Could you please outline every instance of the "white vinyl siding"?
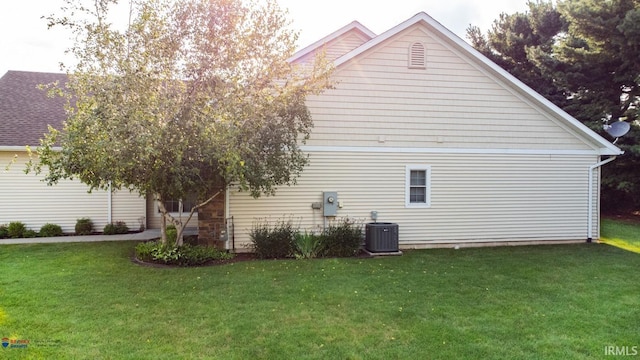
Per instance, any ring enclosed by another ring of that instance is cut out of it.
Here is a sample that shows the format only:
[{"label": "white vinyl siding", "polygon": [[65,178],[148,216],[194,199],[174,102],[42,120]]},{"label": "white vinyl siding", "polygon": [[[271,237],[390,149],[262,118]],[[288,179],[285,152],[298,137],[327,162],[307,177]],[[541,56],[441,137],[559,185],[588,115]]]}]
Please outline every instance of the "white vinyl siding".
[{"label": "white vinyl siding", "polygon": [[414,42],[409,48],[408,67],[412,69],[426,69],[426,50],[424,45],[420,42]]},{"label": "white vinyl siding", "polygon": [[324,54],[328,60],[334,60],[342,56],[355,49],[369,40],[367,36],[356,30],[352,30],[338,38],[334,39],[323,45],[316,51],[311,52],[305,56],[298,59],[297,63],[311,63],[318,52],[324,52]]},{"label": "white vinyl siding", "polygon": [[[19,151],[17,161],[6,170],[5,166],[10,162],[16,152],[0,152],[0,224],[5,224],[12,221],[20,221],[26,224],[28,228],[36,231],[46,223],[52,223],[60,225],[64,232],[73,233],[77,219],[85,217],[90,218],[94,224],[94,231],[101,231],[107,223],[109,218],[109,192],[95,190],[88,194],[88,187],[78,181],[62,180],[56,185],[48,186],[40,180],[44,177],[24,173],[25,164],[28,159],[27,154]],[[140,222],[145,216],[145,201],[135,193],[130,193],[127,189],[111,194],[112,211],[111,215],[112,221],[124,221],[131,230],[138,230]]]},{"label": "white vinyl siding", "polygon": [[[570,131],[548,112],[531,104],[506,84],[488,74],[435,38],[426,29],[414,28],[344,64],[335,70],[336,87],[320,95],[310,97],[307,103],[313,116],[314,127],[308,144],[320,146],[370,146],[429,148],[534,149],[573,149],[594,150],[579,136]],[[407,67],[407,49],[416,42],[423,43],[428,50],[426,70],[418,72]]]},{"label": "white vinyl siding", "polygon": [[[587,235],[588,167],[598,161],[597,156],[587,155],[433,154],[342,152],[319,151],[310,153],[310,163],[295,186],[280,188],[275,196],[255,199],[243,193],[231,192],[230,197],[230,215],[234,217],[236,246],[240,251],[249,241],[248,234],[255,219],[290,219],[303,230],[313,231],[323,227],[322,210],[313,210],[310,204],[322,200],[322,191],[336,191],[343,206],[338,212],[338,218],[348,216],[364,223],[369,222],[371,211],[378,211],[378,221],[399,223],[400,243],[404,248],[424,245],[454,243],[585,240]],[[427,208],[407,208],[405,200],[406,164],[422,164],[429,164],[431,171],[431,206]],[[598,233],[598,217],[594,220],[594,238]]]},{"label": "white vinyl siding", "polygon": [[[598,148],[583,135],[572,130],[551,111],[530,101],[511,85],[496,77],[448,43],[433,35],[427,27],[421,25],[410,28],[340,65],[334,73],[335,87],[306,101],[315,123],[310,137],[303,149],[310,154],[310,164],[304,171],[296,186],[280,188],[275,197],[252,198],[244,193],[230,192],[230,216],[234,218],[236,249],[242,250],[249,242],[249,232],[256,219],[271,221],[288,218],[303,231],[319,231],[329,219],[323,218],[321,209],[312,209],[312,202],[322,202],[322,191],[337,191],[341,204],[337,218],[350,217],[364,223],[369,222],[371,211],[377,211],[379,221],[399,224],[400,247],[407,248],[447,244],[506,243],[533,241],[585,241],[588,233],[588,167],[599,161]],[[414,207],[407,195],[410,190],[410,169],[412,164],[420,164],[429,170],[427,184],[428,206]],[[411,45],[421,43],[428,51],[423,72],[408,67]],[[598,211],[594,210],[593,235],[598,237]],[[596,190],[594,204],[600,201]]]},{"label": "white vinyl siding", "polygon": [[[147,218],[147,227],[151,229],[159,229],[161,226],[161,214],[155,201],[152,196],[148,196],[146,201],[147,211],[146,210]],[[187,228],[197,228],[198,222],[198,214],[196,211],[193,216],[187,225]],[[189,215],[189,211],[183,213],[183,220],[185,220]],[[179,213],[175,212],[170,214],[174,215],[172,216],[178,217]]]}]

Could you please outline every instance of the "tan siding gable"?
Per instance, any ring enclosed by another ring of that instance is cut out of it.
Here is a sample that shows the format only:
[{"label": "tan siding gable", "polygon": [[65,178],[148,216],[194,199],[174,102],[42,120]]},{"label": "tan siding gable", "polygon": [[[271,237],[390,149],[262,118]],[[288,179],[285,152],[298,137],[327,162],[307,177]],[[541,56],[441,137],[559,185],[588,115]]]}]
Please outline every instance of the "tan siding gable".
[{"label": "tan siding gable", "polygon": [[313,51],[297,60],[296,62],[303,63],[311,62],[319,51],[324,51],[328,60],[334,60],[346,54],[368,41],[368,37],[356,30],[352,30],[339,37],[328,42],[315,51]]},{"label": "tan siding gable", "polygon": [[[505,84],[492,77],[433,36],[423,26],[415,26],[344,64],[335,71],[336,88],[308,100],[315,124],[309,144],[323,146],[371,146],[412,147],[562,149],[592,150],[581,138],[566,129],[548,113],[528,103]],[[426,46],[426,69],[411,69],[408,65],[409,47],[417,41]]]}]

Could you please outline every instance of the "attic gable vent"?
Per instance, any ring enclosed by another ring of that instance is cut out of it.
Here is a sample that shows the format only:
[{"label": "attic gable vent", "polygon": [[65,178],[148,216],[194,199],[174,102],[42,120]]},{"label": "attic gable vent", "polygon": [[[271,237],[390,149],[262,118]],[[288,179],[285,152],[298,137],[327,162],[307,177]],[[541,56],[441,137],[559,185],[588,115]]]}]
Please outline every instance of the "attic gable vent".
[{"label": "attic gable vent", "polygon": [[408,63],[409,68],[420,69],[426,69],[426,53],[425,46],[419,42],[411,44],[409,51],[409,65]]}]

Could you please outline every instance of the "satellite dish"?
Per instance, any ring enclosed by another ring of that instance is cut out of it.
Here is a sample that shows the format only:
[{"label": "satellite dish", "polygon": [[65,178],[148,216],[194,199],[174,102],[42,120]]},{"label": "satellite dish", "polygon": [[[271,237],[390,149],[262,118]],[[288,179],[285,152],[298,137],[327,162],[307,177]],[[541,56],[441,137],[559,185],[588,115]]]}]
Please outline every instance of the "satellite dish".
[{"label": "satellite dish", "polygon": [[616,121],[610,125],[606,126],[605,131],[610,135],[613,137],[619,138],[619,137],[623,136],[629,132],[630,128],[630,124],[626,122],[622,121]]}]

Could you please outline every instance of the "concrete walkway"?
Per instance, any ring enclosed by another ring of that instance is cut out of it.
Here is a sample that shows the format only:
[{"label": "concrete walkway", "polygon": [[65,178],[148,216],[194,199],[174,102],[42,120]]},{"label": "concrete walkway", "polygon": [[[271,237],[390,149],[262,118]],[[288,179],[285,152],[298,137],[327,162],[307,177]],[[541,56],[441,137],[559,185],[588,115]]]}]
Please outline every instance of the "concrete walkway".
[{"label": "concrete walkway", "polygon": [[[82,242],[118,241],[141,241],[152,240],[160,238],[160,229],[150,229],[139,233],[112,235],[87,235],[75,236],[75,235],[55,237],[41,237],[31,238],[9,239],[0,239],[0,245],[17,244],[53,243]],[[193,235],[197,234],[197,230],[187,229],[184,234],[187,235]]]}]

